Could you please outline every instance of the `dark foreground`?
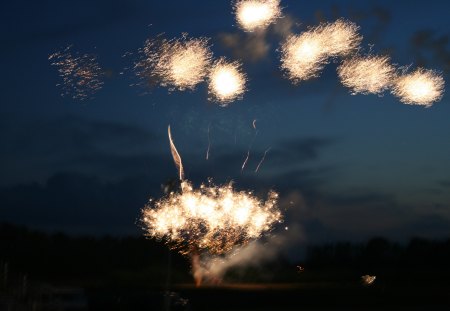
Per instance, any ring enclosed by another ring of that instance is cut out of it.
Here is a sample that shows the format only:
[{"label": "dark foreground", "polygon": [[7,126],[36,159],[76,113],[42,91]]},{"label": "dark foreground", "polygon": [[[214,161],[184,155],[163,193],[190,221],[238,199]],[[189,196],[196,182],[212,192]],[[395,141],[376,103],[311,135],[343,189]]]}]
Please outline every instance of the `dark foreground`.
[{"label": "dark foreground", "polygon": [[172,288],[168,295],[164,295],[164,291],[119,291],[115,293],[115,299],[106,299],[112,292],[105,293],[104,300],[99,299],[102,295],[98,293],[90,293],[99,300],[92,300],[90,310],[222,310],[244,311],[251,310],[447,310],[450,306],[450,286],[445,287],[428,284],[416,285],[400,284],[393,286],[360,286],[353,284],[321,284],[225,284],[220,286],[195,288],[191,285],[179,285]]},{"label": "dark foreground", "polygon": [[[223,277],[221,285],[194,287],[189,260],[174,252],[170,252],[165,245],[156,241],[133,237],[121,238],[72,237],[62,234],[46,234],[11,225],[0,225],[0,311],[58,311],[173,310],[210,311],[295,310],[450,310],[450,240],[433,241],[416,238],[402,245],[380,238],[374,238],[363,244],[339,243],[309,247],[305,258],[300,262],[293,262],[281,256],[252,266],[233,267]],[[375,282],[369,285],[362,283],[362,275],[376,276]]]}]

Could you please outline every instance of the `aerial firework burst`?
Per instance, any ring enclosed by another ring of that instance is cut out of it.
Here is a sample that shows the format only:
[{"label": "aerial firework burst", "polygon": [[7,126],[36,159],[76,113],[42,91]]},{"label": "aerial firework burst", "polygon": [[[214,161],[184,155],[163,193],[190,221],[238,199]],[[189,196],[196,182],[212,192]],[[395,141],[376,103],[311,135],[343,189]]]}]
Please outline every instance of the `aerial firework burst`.
[{"label": "aerial firework burst", "polygon": [[319,26],[309,31],[315,33],[321,36],[324,43],[325,51],[329,57],[339,56],[344,56],[349,54],[355,51],[359,46],[362,40],[362,36],[358,34],[359,28],[356,24],[343,19],[339,19],[332,23],[326,23]]},{"label": "aerial firework burst", "polygon": [[141,56],[138,62],[134,66],[137,76],[143,79],[154,81],[164,87],[168,87],[172,90],[193,90],[200,82],[204,81],[211,63],[212,55],[207,38],[188,38],[186,34],[179,38],[174,39],[148,40],[146,41],[143,48],[139,51]]},{"label": "aerial firework burst", "polygon": [[400,101],[406,104],[417,105],[422,105],[427,107],[431,106],[434,102],[438,101],[442,98],[444,90],[444,80],[441,75],[431,70],[427,70],[420,68],[413,72],[399,77],[395,82],[393,86],[392,93],[396,96],[400,98]]},{"label": "aerial firework burst", "polygon": [[215,62],[211,69],[209,76],[209,89],[210,99],[219,103],[223,106],[242,97],[242,95],[245,91],[245,85],[247,80],[246,76],[242,71],[240,62],[228,62],[223,58],[222,58]]},{"label": "aerial firework burst", "polygon": [[266,27],[272,23],[281,16],[280,0],[238,0],[235,4],[234,8],[236,16],[236,19],[240,27],[246,31],[252,32],[258,29],[261,29]]},{"label": "aerial firework burst", "polygon": [[64,50],[53,53],[48,58],[52,65],[57,67],[57,69],[63,81],[62,84],[58,84],[62,89],[62,96],[69,96],[74,99],[81,100],[89,99],[94,94],[103,87],[104,82],[103,81],[104,73],[97,61],[96,56],[88,54],[83,54],[81,55],[77,52],[72,52],[71,50],[72,46],[68,46]]},{"label": "aerial firework burst", "polygon": [[322,40],[322,36],[313,32],[305,32],[298,36],[292,36],[281,46],[281,68],[287,73],[288,77],[295,83],[319,76],[320,72],[327,62],[327,55],[324,41]]},{"label": "aerial firework burst", "polygon": [[362,38],[358,33],[359,27],[355,24],[343,19],[340,19],[332,23],[323,23],[316,27],[311,28],[299,35],[291,36],[281,47],[281,68],[286,72],[288,77],[295,83],[319,76],[322,69],[329,62],[329,58],[339,56],[345,56],[356,50],[361,42]]},{"label": "aerial firework burst", "polygon": [[368,56],[364,57],[357,56],[346,60],[338,67],[338,74],[341,80],[342,84],[352,90],[352,94],[356,94],[360,93],[365,94],[380,94],[391,86],[392,82],[395,78],[396,70],[394,66],[390,64],[390,59],[386,56]]}]

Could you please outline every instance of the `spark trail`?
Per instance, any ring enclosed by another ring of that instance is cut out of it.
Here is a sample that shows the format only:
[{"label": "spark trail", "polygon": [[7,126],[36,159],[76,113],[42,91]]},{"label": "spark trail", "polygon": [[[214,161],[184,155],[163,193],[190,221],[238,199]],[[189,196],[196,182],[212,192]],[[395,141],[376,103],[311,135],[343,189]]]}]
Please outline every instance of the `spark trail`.
[{"label": "spark trail", "polygon": [[209,156],[211,143],[210,138],[210,129],[211,123],[209,123],[208,126],[207,133],[208,141],[208,145],[206,153],[206,160],[209,160]]},{"label": "spark trail", "polygon": [[178,152],[174,144],[171,134],[171,128],[169,124],[168,129],[168,134],[170,145],[171,153],[176,166],[179,172],[179,177],[180,181],[183,181],[184,179],[184,169],[182,163],[181,157]]},{"label": "spark trail", "polygon": [[260,161],[255,170],[255,173],[257,173],[260,167],[264,161],[267,153],[268,153],[269,150],[270,152],[271,147],[267,148],[269,149],[266,149],[261,160]]},{"label": "spark trail", "polygon": [[250,156],[250,152],[254,142],[258,133],[258,131],[256,127],[256,119],[254,119],[252,123],[252,125],[254,129],[255,130],[254,135],[251,141],[248,149],[247,152],[246,158],[245,158],[243,163],[241,167],[241,173],[242,173],[248,161]]}]

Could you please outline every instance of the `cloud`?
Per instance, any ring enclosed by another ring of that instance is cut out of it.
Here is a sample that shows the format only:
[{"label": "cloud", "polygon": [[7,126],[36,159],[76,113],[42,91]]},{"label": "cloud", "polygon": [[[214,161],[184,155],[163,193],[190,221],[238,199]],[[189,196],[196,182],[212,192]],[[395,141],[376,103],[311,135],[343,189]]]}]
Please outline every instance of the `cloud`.
[{"label": "cloud", "polygon": [[[417,31],[410,39],[411,46],[416,57],[417,66],[421,66],[425,67],[437,65],[448,74],[450,71],[450,50],[448,49],[450,38],[448,34],[439,34],[435,31],[426,29]],[[431,52],[432,57],[428,57]]]},{"label": "cloud", "polygon": [[222,46],[231,51],[234,58],[240,59],[245,61],[256,62],[266,59],[269,54],[274,43],[285,39],[293,33],[296,22],[292,16],[287,15],[282,18],[277,20],[275,24],[264,30],[242,33],[243,32],[223,33],[218,33],[218,39]]},{"label": "cloud", "polygon": [[134,222],[139,216],[139,212],[146,202],[151,192],[155,195],[160,186],[153,179],[143,176],[124,179],[116,182],[102,182],[97,177],[81,174],[59,173],[49,178],[45,184],[29,183],[0,188],[0,199],[2,203],[0,218],[4,221],[25,225],[35,228],[53,231],[61,231],[78,234],[128,234],[140,232]]},{"label": "cloud", "polygon": [[256,32],[252,33],[247,33],[243,34],[239,33],[222,33],[217,36],[223,46],[231,51],[234,58],[246,61],[256,62],[266,58],[270,48],[270,44],[266,41],[265,37],[265,33],[261,32]]},{"label": "cloud", "polygon": [[[128,124],[105,121],[97,121],[76,117],[69,116],[51,120],[22,123],[16,119],[4,122],[0,135],[5,147],[0,156],[0,163],[4,164],[2,177],[0,183],[11,183],[32,180],[43,180],[55,172],[80,169],[85,169],[95,174],[100,172],[96,170],[95,165],[99,168],[105,168],[108,164],[115,165],[117,170],[122,171],[146,157],[151,160],[151,154],[158,154],[161,148],[160,139],[154,134],[142,128]],[[132,173],[136,172],[136,167]]]},{"label": "cloud", "polygon": [[450,180],[442,180],[438,182],[438,185],[441,187],[446,188],[450,188]]}]

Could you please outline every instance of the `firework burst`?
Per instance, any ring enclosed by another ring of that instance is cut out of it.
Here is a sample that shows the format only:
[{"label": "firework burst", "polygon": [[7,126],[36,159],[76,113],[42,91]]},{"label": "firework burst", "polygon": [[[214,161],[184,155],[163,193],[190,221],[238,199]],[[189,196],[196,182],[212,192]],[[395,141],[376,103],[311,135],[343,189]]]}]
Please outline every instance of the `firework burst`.
[{"label": "firework burst", "polygon": [[356,24],[349,21],[342,19],[340,19],[332,23],[328,23],[322,24],[314,29],[310,30],[310,32],[318,34],[324,42],[324,46],[325,52],[329,57],[341,56],[345,56],[357,50],[362,40],[362,36],[358,34],[359,28]]},{"label": "firework burst", "polygon": [[338,74],[341,80],[342,84],[352,90],[352,94],[356,94],[360,93],[365,94],[380,94],[390,87],[395,77],[395,72],[396,70],[394,66],[390,64],[390,59],[386,56],[371,56],[361,57],[357,56],[346,60],[338,67]]},{"label": "firework burst", "polygon": [[320,72],[327,62],[327,55],[324,41],[321,35],[313,32],[305,32],[298,36],[292,36],[281,46],[281,67],[287,74],[288,78],[292,80],[295,83],[319,76]]},{"label": "firework burst", "polygon": [[211,69],[209,76],[209,88],[210,100],[218,102],[220,105],[225,106],[235,100],[240,99],[245,91],[245,85],[247,80],[246,75],[242,72],[240,62],[228,62],[223,58],[222,58],[215,62]]},{"label": "firework burst", "polygon": [[236,2],[234,8],[237,22],[242,29],[249,32],[264,28],[273,23],[277,19],[281,16],[280,0],[240,0]]},{"label": "firework burst", "polygon": [[200,261],[200,255],[205,252],[214,255],[225,254],[260,237],[266,232],[271,230],[277,222],[282,222],[282,215],[277,206],[278,194],[273,191],[269,192],[265,201],[258,198],[248,191],[236,191],[231,183],[220,186],[214,185],[210,180],[208,184],[203,184],[196,190],[191,183],[184,179],[183,168],[180,157],[173,142],[169,125],[168,132],[172,156],[178,169],[181,182],[181,187],[179,192],[172,191],[166,196],[156,201],[151,200],[142,210],[141,221],[143,229],[147,232],[147,236],[165,241],[170,248],[178,250],[181,254],[190,256],[193,264],[193,273],[197,283],[201,284]]},{"label": "firework burst", "polygon": [[181,38],[171,39],[147,40],[143,48],[139,50],[141,57],[134,67],[137,76],[145,80],[155,81],[162,86],[167,87],[171,90],[193,90],[200,82],[204,81],[211,63],[212,55],[207,38],[189,38],[185,33]]},{"label": "firework burst", "polygon": [[340,56],[345,56],[351,53],[357,49],[361,42],[362,38],[358,33],[359,27],[355,24],[343,19],[339,19],[333,23],[323,23],[316,27],[311,28],[299,35],[290,37],[281,47],[281,68],[286,72],[288,77],[295,83],[319,76],[322,69],[328,63],[330,58]]},{"label": "firework burst", "polygon": [[72,46],[69,46],[63,50],[53,53],[48,58],[52,66],[56,66],[60,76],[63,80],[62,84],[58,84],[62,89],[62,96],[68,96],[78,100],[84,100],[92,98],[93,94],[94,94],[103,87],[104,82],[103,81],[104,73],[97,61],[96,56],[88,54],[83,54],[81,55],[77,52],[72,52]]},{"label": "firework burst", "polygon": [[142,220],[149,237],[165,240],[172,249],[177,249],[180,253],[185,255],[196,254],[206,251],[212,254],[223,254],[238,246],[244,245],[250,241],[259,237],[265,232],[271,229],[275,223],[281,220],[281,214],[277,208],[277,199],[278,195],[274,192],[269,192],[267,200],[263,201],[257,198],[250,192],[234,190],[231,183],[223,186],[216,186],[212,184],[202,185],[197,190],[187,181],[182,181],[180,193],[172,192],[166,197],[155,202],[151,201],[142,211]]},{"label": "firework burst", "polygon": [[395,82],[392,91],[394,95],[400,98],[400,101],[406,104],[417,105],[421,105],[429,107],[435,102],[440,100],[443,95],[445,82],[442,76],[434,71],[420,68],[413,72],[399,77]]}]

